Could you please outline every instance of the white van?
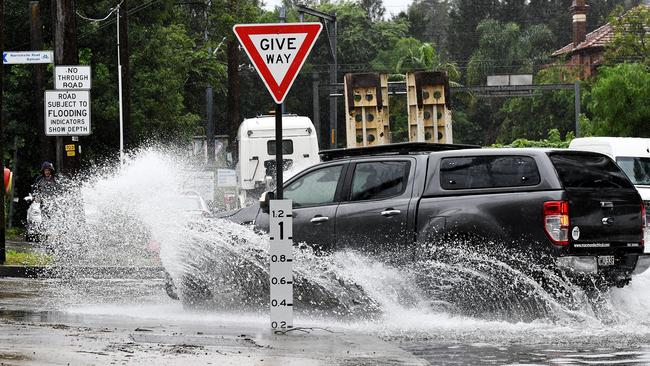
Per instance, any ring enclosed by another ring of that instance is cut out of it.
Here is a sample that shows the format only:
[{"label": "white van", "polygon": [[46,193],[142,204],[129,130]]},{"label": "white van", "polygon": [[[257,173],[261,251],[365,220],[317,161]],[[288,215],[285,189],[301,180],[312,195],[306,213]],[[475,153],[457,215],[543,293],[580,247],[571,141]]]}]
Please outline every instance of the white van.
[{"label": "white van", "polygon": [[[239,197],[240,205],[245,207],[247,193],[260,193],[269,189],[269,182],[275,178],[275,116],[270,115],[246,119],[241,124],[238,131],[238,143],[239,161],[237,165],[237,175],[240,192]],[[320,162],[318,142],[316,131],[312,121],[307,117],[292,115],[283,115],[282,121],[283,129],[283,146],[282,150],[284,163],[285,179],[306,168]]]}]

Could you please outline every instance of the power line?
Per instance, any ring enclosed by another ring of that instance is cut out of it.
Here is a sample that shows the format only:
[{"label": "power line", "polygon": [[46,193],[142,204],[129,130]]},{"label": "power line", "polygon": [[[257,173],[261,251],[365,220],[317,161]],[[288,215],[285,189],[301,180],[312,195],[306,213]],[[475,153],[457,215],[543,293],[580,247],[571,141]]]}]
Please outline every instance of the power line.
[{"label": "power line", "polygon": [[110,9],[109,13],[103,18],[98,19],[92,18],[87,17],[83,15],[78,11],[76,11],[77,16],[78,16],[83,19],[90,21],[96,22],[100,22],[105,20],[109,18],[122,4],[124,0],[121,0],[119,4],[115,7]]},{"label": "power line", "polygon": [[[141,11],[162,1],[163,0],[152,0],[146,3],[141,4],[131,9],[127,10],[127,15],[132,15],[137,13]],[[110,19],[98,27],[80,34],[78,38],[83,38],[97,32],[102,29],[110,26],[114,24],[117,20]],[[121,1],[120,4],[121,6]]]}]

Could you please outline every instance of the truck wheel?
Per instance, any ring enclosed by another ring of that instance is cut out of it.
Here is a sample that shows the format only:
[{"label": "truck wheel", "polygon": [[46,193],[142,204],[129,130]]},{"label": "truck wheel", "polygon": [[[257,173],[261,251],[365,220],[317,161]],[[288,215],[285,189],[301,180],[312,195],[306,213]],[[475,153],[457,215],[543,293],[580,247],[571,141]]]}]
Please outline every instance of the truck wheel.
[{"label": "truck wheel", "polygon": [[183,276],[182,283],[182,300],[184,308],[199,308],[205,306],[213,297],[208,285],[206,281],[187,274]]},{"label": "truck wheel", "polygon": [[171,277],[168,272],[165,271],[164,274],[164,288],[166,293],[171,299],[175,300],[179,300],[178,291]]}]

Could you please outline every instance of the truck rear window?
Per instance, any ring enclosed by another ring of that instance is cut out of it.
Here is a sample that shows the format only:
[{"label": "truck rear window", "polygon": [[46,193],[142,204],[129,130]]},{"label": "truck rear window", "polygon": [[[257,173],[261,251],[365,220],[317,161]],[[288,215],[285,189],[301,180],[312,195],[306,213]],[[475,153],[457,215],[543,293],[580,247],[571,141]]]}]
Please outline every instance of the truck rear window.
[{"label": "truck rear window", "polygon": [[627,188],[634,189],[631,183],[626,176],[616,164],[609,158],[603,155],[581,154],[553,153],[549,155],[552,162],[564,187],[568,189],[573,188]]},{"label": "truck rear window", "polygon": [[[284,154],[288,155],[293,154],[294,150],[293,145],[293,141],[291,140],[282,140],[282,152],[283,156]],[[268,141],[267,142],[267,151],[268,155],[276,155],[276,141],[274,140],[270,140]]]},{"label": "truck rear window", "polygon": [[447,190],[470,189],[527,186],[540,184],[540,176],[534,158],[523,156],[475,156],[473,157],[455,157],[442,159],[440,173],[441,187]]}]

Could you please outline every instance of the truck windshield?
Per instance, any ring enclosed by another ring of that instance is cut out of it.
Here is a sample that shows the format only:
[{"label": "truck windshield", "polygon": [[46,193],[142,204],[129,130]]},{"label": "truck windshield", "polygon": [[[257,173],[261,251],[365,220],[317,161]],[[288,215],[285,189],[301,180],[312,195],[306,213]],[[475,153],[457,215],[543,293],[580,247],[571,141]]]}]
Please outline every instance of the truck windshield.
[{"label": "truck windshield", "polygon": [[650,185],[650,158],[634,157],[617,157],[617,163],[622,169],[632,182],[633,184],[638,185]]}]

